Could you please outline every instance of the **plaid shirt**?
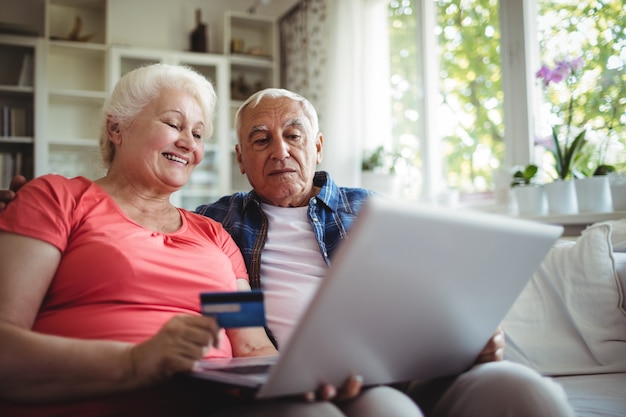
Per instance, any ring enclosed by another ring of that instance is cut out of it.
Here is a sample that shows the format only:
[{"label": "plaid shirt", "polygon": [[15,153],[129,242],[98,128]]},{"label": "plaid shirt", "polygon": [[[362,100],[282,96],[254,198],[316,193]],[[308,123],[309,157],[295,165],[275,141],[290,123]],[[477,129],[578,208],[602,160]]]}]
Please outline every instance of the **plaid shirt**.
[{"label": "plaid shirt", "polygon": [[[261,208],[261,200],[254,190],[246,193],[241,192],[223,197],[213,204],[200,206],[196,209],[197,213],[210,217],[220,222],[231,235],[242,252],[248,271],[252,288],[261,288],[260,271],[262,251],[266,241],[268,229],[268,221]],[[319,194],[309,200],[308,218],[312,226],[324,259],[329,266],[332,256],[341,241],[346,237],[347,231],[353,223],[357,214],[365,201],[372,193],[366,189],[338,187],[327,172],[321,171],[315,174],[313,182],[316,186],[321,187]]]}]

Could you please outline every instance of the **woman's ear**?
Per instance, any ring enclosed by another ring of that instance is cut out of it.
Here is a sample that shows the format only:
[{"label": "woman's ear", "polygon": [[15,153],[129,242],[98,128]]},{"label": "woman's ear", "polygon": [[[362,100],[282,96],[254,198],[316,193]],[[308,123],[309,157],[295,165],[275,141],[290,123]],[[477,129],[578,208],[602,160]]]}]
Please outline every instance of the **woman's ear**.
[{"label": "woman's ear", "polygon": [[110,141],[118,145],[121,141],[121,137],[120,133],[119,124],[118,122],[115,122],[109,119],[108,121],[107,119],[107,130],[108,136]]}]

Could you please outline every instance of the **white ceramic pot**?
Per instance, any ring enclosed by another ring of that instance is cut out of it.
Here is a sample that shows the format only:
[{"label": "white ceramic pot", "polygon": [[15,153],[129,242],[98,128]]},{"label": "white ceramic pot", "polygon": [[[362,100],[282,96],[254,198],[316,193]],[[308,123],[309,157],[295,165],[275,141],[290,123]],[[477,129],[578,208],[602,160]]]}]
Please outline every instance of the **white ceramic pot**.
[{"label": "white ceramic pot", "polygon": [[528,185],[524,186],[516,186],[511,189],[517,206],[517,211],[519,215],[536,216],[546,215],[548,206],[545,193],[544,187],[539,185]]},{"label": "white ceramic pot", "polygon": [[577,199],[576,189],[573,181],[569,180],[557,180],[545,185],[546,194],[548,205],[548,212],[552,214],[575,214],[579,211]]},{"label": "white ceramic pot", "polygon": [[608,176],[610,185],[612,202],[614,212],[615,211],[622,211],[626,210],[626,172],[622,172],[616,173],[609,173]]},{"label": "white ceramic pot", "polygon": [[390,198],[396,197],[399,193],[399,182],[397,176],[389,173],[382,173],[367,171],[363,171],[361,178],[361,186],[366,189],[370,190]]},{"label": "white ceramic pot", "polygon": [[603,175],[576,179],[574,181],[576,190],[579,212],[587,212],[602,213],[613,211],[611,192],[608,176]]}]

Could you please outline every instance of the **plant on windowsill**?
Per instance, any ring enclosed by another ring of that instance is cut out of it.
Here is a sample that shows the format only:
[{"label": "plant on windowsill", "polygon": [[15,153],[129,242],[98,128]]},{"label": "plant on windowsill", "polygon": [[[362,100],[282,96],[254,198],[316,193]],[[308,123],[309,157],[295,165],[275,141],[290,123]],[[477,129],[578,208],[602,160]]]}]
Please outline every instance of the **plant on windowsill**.
[{"label": "plant on windowsill", "polygon": [[[578,128],[574,127],[574,105],[579,93],[577,89],[582,73],[584,62],[581,56],[573,59],[556,60],[554,66],[542,65],[535,75],[537,79],[541,80],[545,93],[551,104],[552,118],[561,125],[552,123],[550,136],[536,143],[544,148],[553,155],[554,165],[547,170],[556,180],[545,185],[549,212],[556,214],[574,214],[578,212],[578,201],[573,181],[569,181],[577,176],[573,167],[581,157],[581,152],[586,143],[586,127]],[[559,89],[557,85],[564,81],[564,88]],[[577,120],[579,126],[583,122]]]},{"label": "plant on windowsill", "polygon": [[377,147],[373,150],[364,152],[362,159],[361,170],[362,168],[361,181],[362,187],[387,196],[394,196],[398,191],[398,185],[396,179],[396,164],[401,158],[399,153],[388,151],[382,145]]},{"label": "plant on windowsill", "polygon": [[367,172],[365,171],[373,172],[395,174],[395,164],[400,157],[399,153],[387,151],[384,146],[380,145],[373,150],[364,152],[361,165],[362,171]]},{"label": "plant on windowsill", "polygon": [[530,185],[535,177],[538,171],[538,166],[534,164],[528,164],[525,168],[521,168],[516,170],[513,175],[513,180],[511,184],[511,187],[521,186],[526,185]]},{"label": "plant on windowsill", "polygon": [[513,174],[513,179],[511,184],[513,197],[516,203],[518,214],[522,215],[539,216],[547,214],[547,205],[544,188],[535,182],[539,167],[534,164],[529,164],[524,167],[515,170]]},{"label": "plant on windowsill", "polygon": [[551,129],[552,135],[537,143],[543,146],[553,155],[555,163],[554,168],[557,179],[564,180],[573,177],[572,167],[576,161],[580,157],[580,153],[586,142],[585,137],[586,131],[584,127],[576,133],[572,125],[574,117],[574,105],[577,93],[576,88],[578,84],[584,63],[582,57],[573,59],[556,61],[554,68],[544,65],[536,72],[536,78],[541,80],[547,95],[552,98],[558,98],[557,92],[550,90],[550,85],[565,82],[569,96],[567,100],[552,105],[552,110],[557,111],[555,115],[558,119],[560,113],[565,112],[565,124],[559,127],[552,125]]}]

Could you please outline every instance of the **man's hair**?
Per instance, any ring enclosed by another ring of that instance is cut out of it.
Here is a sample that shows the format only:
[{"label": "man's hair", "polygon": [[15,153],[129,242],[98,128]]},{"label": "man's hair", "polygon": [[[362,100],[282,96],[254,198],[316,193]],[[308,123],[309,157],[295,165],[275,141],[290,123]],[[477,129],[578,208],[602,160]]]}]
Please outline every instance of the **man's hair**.
[{"label": "man's hair", "polygon": [[213,132],[213,121],[217,98],[213,85],[204,76],[187,66],[162,64],[159,63],[140,67],[131,71],[120,78],[113,92],[104,104],[102,114],[99,140],[101,156],[105,166],[109,167],[114,158],[115,149],[112,142],[108,141],[108,131],[107,124],[111,122],[116,124],[120,128],[127,128],[132,122],[151,101],[157,98],[163,89],[173,89],[184,92],[194,98],[202,108],[205,126],[204,133],[205,139],[210,138]]},{"label": "man's hair", "polygon": [[259,91],[250,96],[238,109],[235,116],[235,125],[237,136],[239,137],[243,113],[249,108],[255,108],[264,98],[287,98],[300,104],[305,115],[309,119],[314,135],[319,134],[319,124],[317,112],[312,104],[304,97],[287,89],[275,88],[268,88]]}]

